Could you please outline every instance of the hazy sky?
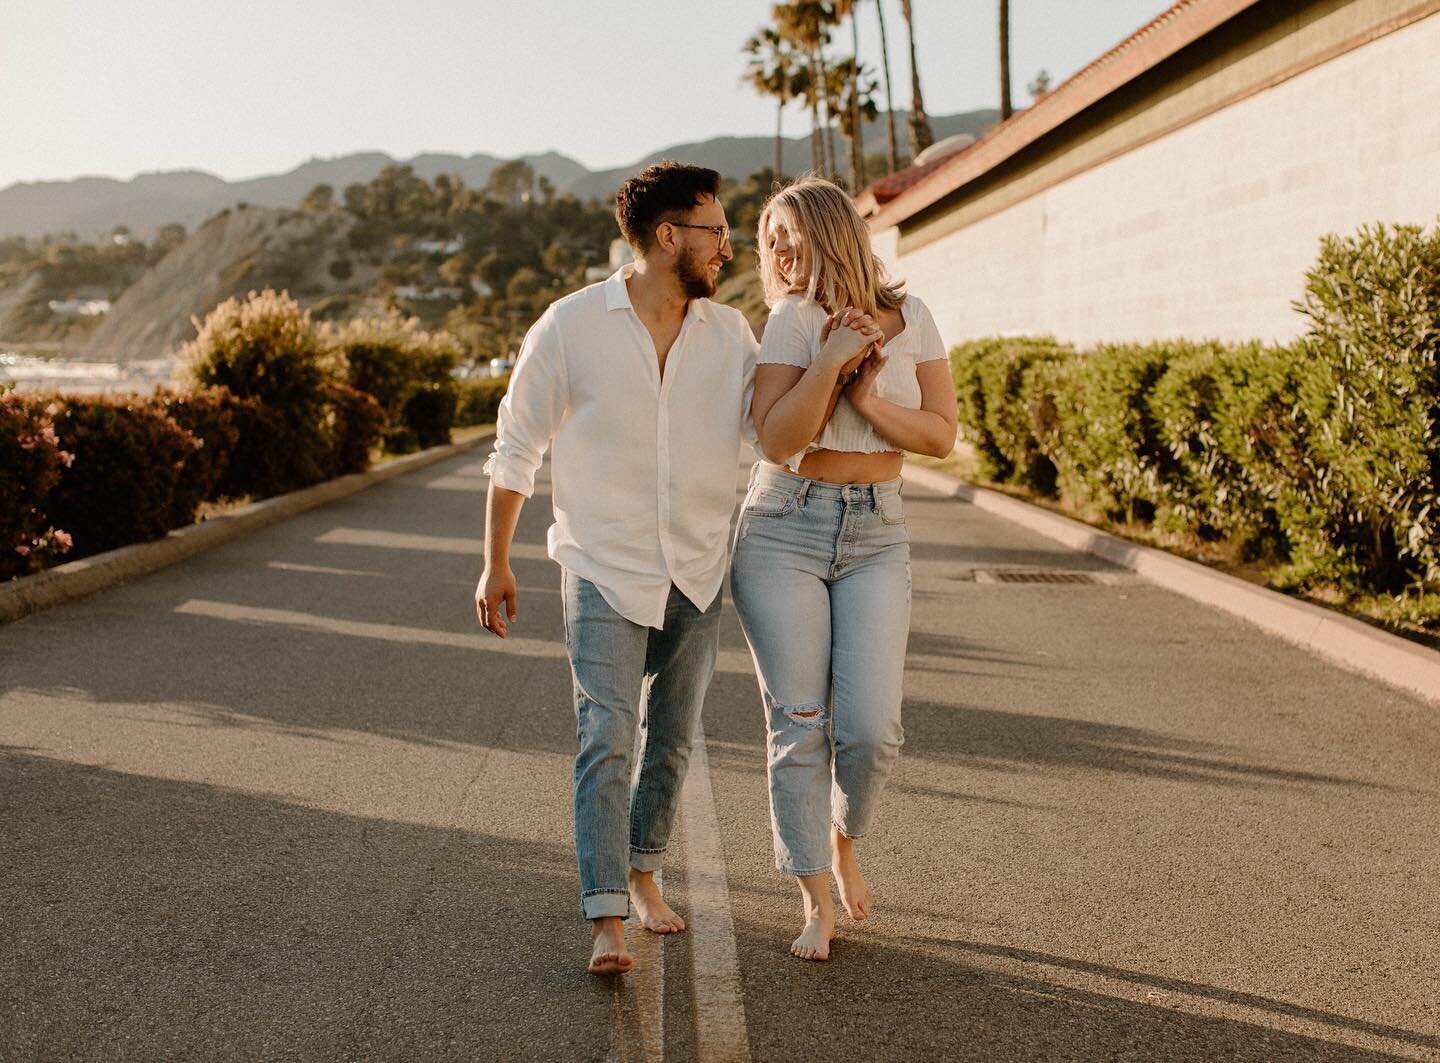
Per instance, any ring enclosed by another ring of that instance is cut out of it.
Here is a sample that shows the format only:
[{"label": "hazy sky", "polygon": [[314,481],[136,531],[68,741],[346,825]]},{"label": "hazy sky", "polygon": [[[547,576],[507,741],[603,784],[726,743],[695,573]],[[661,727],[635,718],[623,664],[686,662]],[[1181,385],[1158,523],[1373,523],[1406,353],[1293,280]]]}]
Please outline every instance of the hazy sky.
[{"label": "hazy sky", "polygon": [[[728,133],[772,133],[775,109],[737,82],[743,70],[740,44],[770,16],[771,0],[176,0],[0,0],[0,183],[100,174],[128,178],[141,171],[197,168],[232,179],[288,170],[308,158],[375,149],[402,157],[425,151],[513,155],[555,149],[594,169],[623,165],[666,145]],[[1017,106],[1028,100],[1024,87],[1042,66],[1060,81],[1168,6],[1170,0],[1011,0],[1013,90]],[[995,0],[914,0],[922,88],[931,114],[997,105]],[[899,0],[884,0],[897,108],[909,104],[908,58]],[[862,59],[880,67],[875,4],[866,2],[860,20]],[[787,134],[803,133],[806,119],[797,110],[787,115]]]}]

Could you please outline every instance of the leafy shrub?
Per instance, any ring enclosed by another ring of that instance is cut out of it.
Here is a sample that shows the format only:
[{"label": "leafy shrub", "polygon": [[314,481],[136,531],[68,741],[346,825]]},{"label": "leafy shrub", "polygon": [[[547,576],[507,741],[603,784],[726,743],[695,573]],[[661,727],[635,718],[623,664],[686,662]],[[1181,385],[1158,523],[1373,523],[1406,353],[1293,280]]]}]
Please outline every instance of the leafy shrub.
[{"label": "leafy shrub", "polygon": [[363,472],[370,465],[370,452],[380,439],[385,422],[384,412],[372,395],[341,384],[333,383],[326,386],[327,432],[330,443],[325,473],[331,477]]},{"label": "leafy shrub", "polygon": [[1150,519],[1161,496],[1160,482],[1172,463],[1160,439],[1146,400],[1172,358],[1185,347],[1164,343],[1141,346],[1102,345],[1076,361],[1068,376],[1070,388],[1057,406],[1059,445],[1048,450],[1057,467],[1057,477],[1076,501],[1114,519]]},{"label": "leafy shrub", "polygon": [[449,443],[458,403],[457,388],[453,383],[430,383],[412,393],[403,406],[401,417],[406,431],[413,434],[416,448],[423,449]]},{"label": "leafy shrub", "polygon": [[1305,293],[1295,307],[1309,319],[1308,352],[1317,370],[1301,397],[1311,429],[1308,444],[1316,465],[1325,469],[1327,544],[1316,552],[1303,543],[1296,563],[1366,573],[1378,590],[1397,590],[1410,581],[1440,579],[1440,225],[1427,232],[1416,226],[1365,226],[1351,237],[1326,236],[1316,265],[1306,275]]},{"label": "leafy shrub", "polygon": [[[176,497],[187,458],[199,448],[201,442],[147,400],[131,397],[69,397],[50,400],[43,407],[53,411],[54,432],[73,459],[49,497],[49,520],[72,535],[75,557],[81,557],[133,543],[162,537],[176,522]],[[193,510],[181,523],[193,520]]]},{"label": "leafy shrub", "polygon": [[1026,376],[1039,365],[1073,358],[1075,350],[1048,337],[986,338],[959,346],[951,352],[952,377],[956,380],[962,425],[967,439],[975,446],[984,476],[997,482],[1019,483],[1043,494],[1055,493],[1056,468],[1035,437],[1034,418],[1025,398]]},{"label": "leafy shrub", "polygon": [[500,403],[508,387],[509,376],[499,378],[474,378],[460,381],[458,391],[458,404],[455,419],[456,426],[468,427],[496,423]]},{"label": "leafy shrub", "polygon": [[50,496],[72,456],[60,446],[51,421],[53,411],[46,405],[31,403],[12,393],[0,394],[0,579],[8,579],[34,571],[71,549],[71,537],[63,530],[53,527],[47,513]]},{"label": "leafy shrub", "polygon": [[[309,316],[289,295],[268,289],[258,294],[252,291],[245,301],[230,299],[216,307],[202,323],[197,321],[198,336],[180,354],[195,384],[225,389],[240,400],[256,400],[264,409],[238,419],[240,452],[231,461],[244,461],[238,479],[248,490],[241,493],[263,496],[310,484],[324,478],[329,446],[324,430],[324,387],[336,368]],[[227,493],[237,486],[229,483]]]},{"label": "leafy shrub", "polygon": [[327,328],[326,341],[343,365],[347,384],[375,397],[386,415],[387,425],[384,437],[386,448],[397,453],[448,443],[456,409],[457,389],[452,373],[462,353],[458,340],[445,331],[427,332],[416,321],[393,312],[383,317],[354,320],[339,329]]},{"label": "leafy shrub", "polygon": [[987,480],[1003,482],[1009,479],[1012,469],[990,431],[985,392],[982,377],[982,366],[998,352],[1007,341],[996,338],[975,340],[953,348],[950,354],[951,374],[957,392],[958,419],[965,438],[976,450],[980,476]]},{"label": "leafy shrub", "polygon": [[1440,229],[1368,225],[1351,237],[1327,237],[1296,308],[1308,318],[1308,334],[1290,346],[1165,343],[1103,346],[1074,359],[1047,340],[987,340],[959,347],[951,356],[962,420],[981,453],[986,476],[1021,480],[1030,444],[1054,463],[1061,493],[1074,503],[1113,518],[1153,519],[1160,529],[1230,540],[1252,557],[1267,554],[1288,562],[1274,580],[1289,587],[1324,584],[1390,594],[1440,584]]},{"label": "leafy shrub", "polygon": [[1208,541],[1230,537],[1241,543],[1273,535],[1275,515],[1247,476],[1245,449],[1234,432],[1227,432],[1247,386],[1249,372],[1263,352],[1259,345],[1228,346],[1203,344],[1177,356],[1157,382],[1147,402],[1159,438],[1171,460],[1158,484],[1155,523],[1161,530],[1190,533]]},{"label": "leafy shrub", "polygon": [[161,390],[151,400],[168,417],[198,440],[196,447],[186,457],[172,500],[170,526],[179,527],[191,522],[203,502],[217,500],[240,438],[235,407],[240,401],[223,388],[183,393]]}]

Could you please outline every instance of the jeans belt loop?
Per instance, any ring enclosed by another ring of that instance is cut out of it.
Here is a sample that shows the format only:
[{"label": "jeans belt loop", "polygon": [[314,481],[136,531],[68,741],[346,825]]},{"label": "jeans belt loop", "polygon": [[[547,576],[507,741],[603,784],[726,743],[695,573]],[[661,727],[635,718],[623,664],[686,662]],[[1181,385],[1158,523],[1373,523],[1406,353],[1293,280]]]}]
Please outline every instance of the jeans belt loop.
[{"label": "jeans belt loop", "polygon": [[803,509],[805,507],[810,484],[810,480],[803,483],[797,496],[798,506]]}]

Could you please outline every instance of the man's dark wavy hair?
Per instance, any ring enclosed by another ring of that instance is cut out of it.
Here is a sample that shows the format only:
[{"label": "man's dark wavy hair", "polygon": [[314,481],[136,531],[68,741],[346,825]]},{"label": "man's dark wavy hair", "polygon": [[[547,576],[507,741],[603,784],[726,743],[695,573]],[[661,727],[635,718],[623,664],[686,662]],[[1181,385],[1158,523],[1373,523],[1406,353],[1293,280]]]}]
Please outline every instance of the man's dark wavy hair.
[{"label": "man's dark wavy hair", "polygon": [[655,241],[655,228],[663,221],[681,220],[686,212],[703,202],[705,196],[718,197],[721,178],[716,170],[663,160],[624,182],[616,192],[616,218],[622,233],[629,242],[643,253],[651,248]]}]

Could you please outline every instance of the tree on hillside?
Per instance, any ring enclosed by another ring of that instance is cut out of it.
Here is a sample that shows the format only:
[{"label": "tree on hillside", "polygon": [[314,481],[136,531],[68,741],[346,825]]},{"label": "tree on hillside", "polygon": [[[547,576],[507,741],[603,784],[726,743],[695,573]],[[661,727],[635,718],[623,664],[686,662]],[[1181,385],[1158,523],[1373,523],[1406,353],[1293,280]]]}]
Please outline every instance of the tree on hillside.
[{"label": "tree on hillside", "polygon": [[724,181],[721,190],[721,200],[732,227],[732,239],[738,247],[755,240],[759,215],[765,203],[784,179],[768,168],[752,172],[743,182]]},{"label": "tree on hillside", "polygon": [[149,259],[151,263],[155,262],[183,243],[186,237],[185,225],[173,222],[161,226],[158,230],[152,243],[150,249]]},{"label": "tree on hillside", "polygon": [[416,217],[435,211],[435,194],[429,182],[415,174],[412,167],[405,165],[386,165],[369,184],[351,184],[344,191],[345,208],[360,218],[392,221],[406,217]]},{"label": "tree on hillside", "polygon": [[1010,79],[1010,51],[1009,6],[1008,0],[999,0],[999,65],[1000,87],[1000,106],[999,117],[1002,122],[1013,114]]},{"label": "tree on hillside", "polygon": [[911,111],[909,120],[911,153],[912,158],[934,143],[934,135],[925,112],[917,61],[913,12],[913,0],[901,0],[902,12],[907,26],[912,87]]},{"label": "tree on hillside", "polygon": [[334,188],[328,183],[319,183],[310,190],[301,202],[299,209],[314,212],[328,212],[334,208]]},{"label": "tree on hillside", "polygon": [[487,181],[485,192],[498,200],[515,208],[534,196],[536,176],[533,167],[523,159],[516,159],[498,165],[491,173]]},{"label": "tree on hillside", "polygon": [[791,43],[773,28],[766,26],[745,41],[742,51],[748,56],[745,74],[741,81],[749,84],[758,94],[777,99],[777,119],[775,136],[773,173],[783,173],[783,117],[785,108],[796,95],[797,82],[795,76],[796,57]]}]

